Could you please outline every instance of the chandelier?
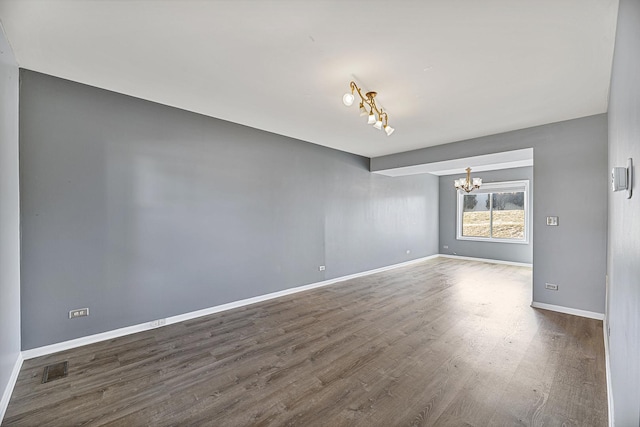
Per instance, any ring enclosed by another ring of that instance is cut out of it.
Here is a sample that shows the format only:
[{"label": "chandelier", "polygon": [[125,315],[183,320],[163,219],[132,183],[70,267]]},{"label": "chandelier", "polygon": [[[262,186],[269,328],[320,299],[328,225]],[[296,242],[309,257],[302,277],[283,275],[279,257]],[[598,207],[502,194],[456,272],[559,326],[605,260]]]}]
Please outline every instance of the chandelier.
[{"label": "chandelier", "polygon": [[368,116],[367,124],[371,124],[375,128],[379,130],[384,129],[388,137],[393,133],[395,129],[388,125],[388,114],[383,109],[378,107],[375,102],[375,98],[378,93],[373,91],[368,92],[363,96],[361,89],[357,86],[355,82],[351,81],[350,86],[351,91],[344,94],[343,99],[344,106],[351,106],[355,99],[354,92],[357,92],[361,100],[359,107],[360,116]]},{"label": "chandelier", "polygon": [[463,190],[468,193],[475,189],[479,189],[482,184],[482,178],[475,178],[474,177],[472,181],[470,177],[471,167],[466,168],[467,176],[468,177],[464,178],[458,179],[454,181],[455,188],[458,190]]}]

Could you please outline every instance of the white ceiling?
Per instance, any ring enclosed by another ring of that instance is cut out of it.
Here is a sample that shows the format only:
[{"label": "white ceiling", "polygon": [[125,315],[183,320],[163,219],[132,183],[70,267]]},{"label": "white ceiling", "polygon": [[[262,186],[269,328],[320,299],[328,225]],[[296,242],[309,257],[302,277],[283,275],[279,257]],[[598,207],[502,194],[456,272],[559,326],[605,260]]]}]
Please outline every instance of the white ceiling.
[{"label": "white ceiling", "polygon": [[[289,1],[240,1],[0,0],[0,18],[20,67],[26,68],[369,157],[398,152],[606,112],[618,4],[617,0],[503,0],[341,1],[319,0]],[[366,90],[375,90],[396,131],[391,137],[364,124],[355,105],[347,109],[340,100],[352,78]]]}]

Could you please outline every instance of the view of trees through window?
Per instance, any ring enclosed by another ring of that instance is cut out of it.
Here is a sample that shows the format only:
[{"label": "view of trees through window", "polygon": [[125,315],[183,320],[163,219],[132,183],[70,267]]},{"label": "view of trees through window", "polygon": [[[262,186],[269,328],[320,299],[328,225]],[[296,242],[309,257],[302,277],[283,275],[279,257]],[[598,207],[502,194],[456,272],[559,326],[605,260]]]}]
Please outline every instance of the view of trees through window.
[{"label": "view of trees through window", "polygon": [[496,192],[494,193],[487,193],[467,194],[463,196],[462,235],[466,237],[474,237],[525,240],[525,192]]}]

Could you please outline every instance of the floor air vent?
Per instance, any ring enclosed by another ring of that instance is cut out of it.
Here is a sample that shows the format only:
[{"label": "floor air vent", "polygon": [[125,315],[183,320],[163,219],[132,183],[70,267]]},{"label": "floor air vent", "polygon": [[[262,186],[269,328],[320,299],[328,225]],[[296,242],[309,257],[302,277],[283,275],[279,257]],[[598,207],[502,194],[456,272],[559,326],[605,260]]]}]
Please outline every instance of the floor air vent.
[{"label": "floor air vent", "polygon": [[42,383],[46,383],[62,378],[66,377],[68,372],[68,361],[64,361],[59,363],[46,366],[44,369],[42,380]]}]

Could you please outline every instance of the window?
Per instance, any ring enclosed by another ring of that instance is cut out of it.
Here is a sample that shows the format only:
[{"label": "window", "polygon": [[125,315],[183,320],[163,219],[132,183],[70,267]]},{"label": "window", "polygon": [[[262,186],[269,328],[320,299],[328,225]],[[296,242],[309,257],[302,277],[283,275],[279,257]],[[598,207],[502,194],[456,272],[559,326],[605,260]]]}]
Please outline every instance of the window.
[{"label": "window", "polygon": [[529,181],[513,181],[509,182],[486,183],[478,190],[468,193],[458,189],[457,202],[457,240],[471,240],[514,243],[528,243],[529,238],[528,221],[529,216],[528,207],[528,193]]}]

